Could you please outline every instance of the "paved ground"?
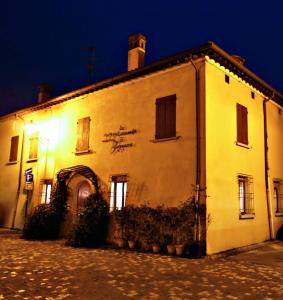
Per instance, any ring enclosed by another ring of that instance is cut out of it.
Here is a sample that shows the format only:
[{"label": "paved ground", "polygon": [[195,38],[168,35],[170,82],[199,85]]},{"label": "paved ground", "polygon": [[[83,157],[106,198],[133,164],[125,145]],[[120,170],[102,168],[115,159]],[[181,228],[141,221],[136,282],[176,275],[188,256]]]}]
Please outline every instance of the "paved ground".
[{"label": "paved ground", "polygon": [[74,299],[78,300],[91,299],[283,299],[283,242],[270,243],[261,248],[234,256],[224,258],[191,260],[187,259],[119,250],[103,249],[76,249],[64,246],[64,241],[47,242],[27,241],[19,239],[18,235],[0,230],[0,299]]}]

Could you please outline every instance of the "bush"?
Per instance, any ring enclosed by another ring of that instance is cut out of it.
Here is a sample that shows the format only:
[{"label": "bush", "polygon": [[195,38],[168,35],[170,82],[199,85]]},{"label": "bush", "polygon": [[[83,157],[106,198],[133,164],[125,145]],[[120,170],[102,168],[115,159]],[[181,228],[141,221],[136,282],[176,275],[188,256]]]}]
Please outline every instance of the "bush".
[{"label": "bush", "polygon": [[97,247],[102,245],[106,243],[108,224],[108,206],[107,202],[103,199],[100,193],[96,193],[89,196],[86,200],[85,206],[79,216],[77,224],[75,224],[72,230],[68,239],[67,244],[76,247]]},{"label": "bush", "polygon": [[28,217],[23,230],[23,237],[27,239],[40,239],[38,240],[54,239],[58,238],[59,232],[62,216],[52,204],[39,204],[34,210]]},{"label": "bush", "polygon": [[28,217],[25,223],[22,237],[26,239],[36,239],[40,240],[57,239],[59,236],[61,225],[65,218],[67,210],[67,188],[64,182],[57,181],[51,193],[51,200],[49,204],[41,204],[36,207]]},{"label": "bush", "polygon": [[[170,244],[184,244],[187,248],[187,255],[195,257],[201,256],[205,251],[205,246],[203,246],[203,242],[194,241],[194,235],[196,207],[194,201],[187,201],[176,207],[168,207],[160,206],[156,208],[152,208],[146,205],[138,206],[127,206],[121,210],[117,210],[112,212],[115,222],[118,226],[122,237],[126,240],[131,240],[136,241],[140,244],[141,248],[143,244],[158,244],[162,246]],[[205,212],[202,206],[199,208],[199,212],[202,216]]]}]

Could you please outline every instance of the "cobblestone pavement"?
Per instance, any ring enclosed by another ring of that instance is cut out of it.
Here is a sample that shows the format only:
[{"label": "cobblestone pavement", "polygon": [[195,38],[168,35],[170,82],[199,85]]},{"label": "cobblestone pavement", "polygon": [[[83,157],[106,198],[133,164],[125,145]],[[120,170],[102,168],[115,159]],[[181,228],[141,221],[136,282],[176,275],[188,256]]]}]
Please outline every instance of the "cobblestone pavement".
[{"label": "cobblestone pavement", "polygon": [[259,249],[237,255],[224,258],[211,259],[207,258],[195,260],[121,250],[105,249],[78,249],[65,246],[63,240],[49,242],[27,241],[20,239],[18,234],[8,233],[2,230],[0,234],[0,299],[75,299],[79,300],[90,299],[283,299],[283,242],[270,243]]}]

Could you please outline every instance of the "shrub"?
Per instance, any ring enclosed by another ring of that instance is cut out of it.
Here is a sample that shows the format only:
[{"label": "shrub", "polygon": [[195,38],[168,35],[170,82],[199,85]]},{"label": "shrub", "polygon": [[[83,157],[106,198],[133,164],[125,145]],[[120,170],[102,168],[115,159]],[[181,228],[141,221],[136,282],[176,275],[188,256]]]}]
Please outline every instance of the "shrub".
[{"label": "shrub", "polygon": [[91,195],[87,198],[83,209],[79,216],[77,224],[75,224],[72,230],[68,239],[67,244],[76,247],[97,247],[102,245],[106,243],[107,232],[108,226],[108,205],[99,192]]},{"label": "shrub", "polygon": [[[188,247],[187,254],[194,257],[203,255],[203,249],[206,249],[202,242],[194,241],[194,231],[196,219],[196,206],[194,201],[186,201],[177,207],[168,207],[160,206],[156,208],[153,208],[146,205],[138,206],[127,206],[121,210],[117,210],[112,213],[114,217],[115,222],[118,226],[120,234],[125,240],[131,240],[139,242],[139,243],[142,248],[144,244],[158,244],[162,246],[170,244],[182,244]],[[205,213],[205,209],[201,206],[199,209],[199,213],[201,214]]]},{"label": "shrub", "polygon": [[51,200],[49,204],[41,204],[37,206],[27,218],[24,226],[23,233],[22,237],[26,239],[38,239],[40,240],[55,239],[59,237],[60,229],[62,222],[64,221],[67,210],[67,188],[64,182],[57,181],[52,191],[51,196]]},{"label": "shrub", "polygon": [[58,238],[61,221],[62,216],[52,204],[39,204],[34,210],[28,217],[23,230],[23,237],[27,239],[40,239],[38,240],[54,239]]}]

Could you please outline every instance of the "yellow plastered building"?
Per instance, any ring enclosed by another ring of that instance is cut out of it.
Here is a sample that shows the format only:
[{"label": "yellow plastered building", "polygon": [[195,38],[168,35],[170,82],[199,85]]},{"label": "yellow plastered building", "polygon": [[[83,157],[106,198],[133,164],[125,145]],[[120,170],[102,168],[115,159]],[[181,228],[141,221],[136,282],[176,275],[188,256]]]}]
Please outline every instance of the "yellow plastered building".
[{"label": "yellow plastered building", "polygon": [[212,42],[145,66],[144,62],[146,38],[139,34],[129,38],[128,72],[52,99],[48,98],[48,86],[43,86],[40,92],[38,104],[0,118],[0,137],[2,153],[0,159],[1,171],[0,180],[0,227],[22,228],[28,212],[37,205],[49,201],[51,188],[59,171],[68,169],[73,171],[67,182],[69,190],[68,201],[72,213],[65,225],[66,229],[70,226],[83,201],[94,189],[87,175],[89,169],[97,174],[102,190],[110,205],[110,209],[120,208],[129,204],[141,204],[175,206],[190,198],[206,206],[206,222],[201,222],[200,239],[206,240],[206,252],[210,254],[274,239],[283,222],[283,174],[281,141],[283,129],[282,94],[273,88],[245,67],[241,58],[237,56],[231,56]]}]

